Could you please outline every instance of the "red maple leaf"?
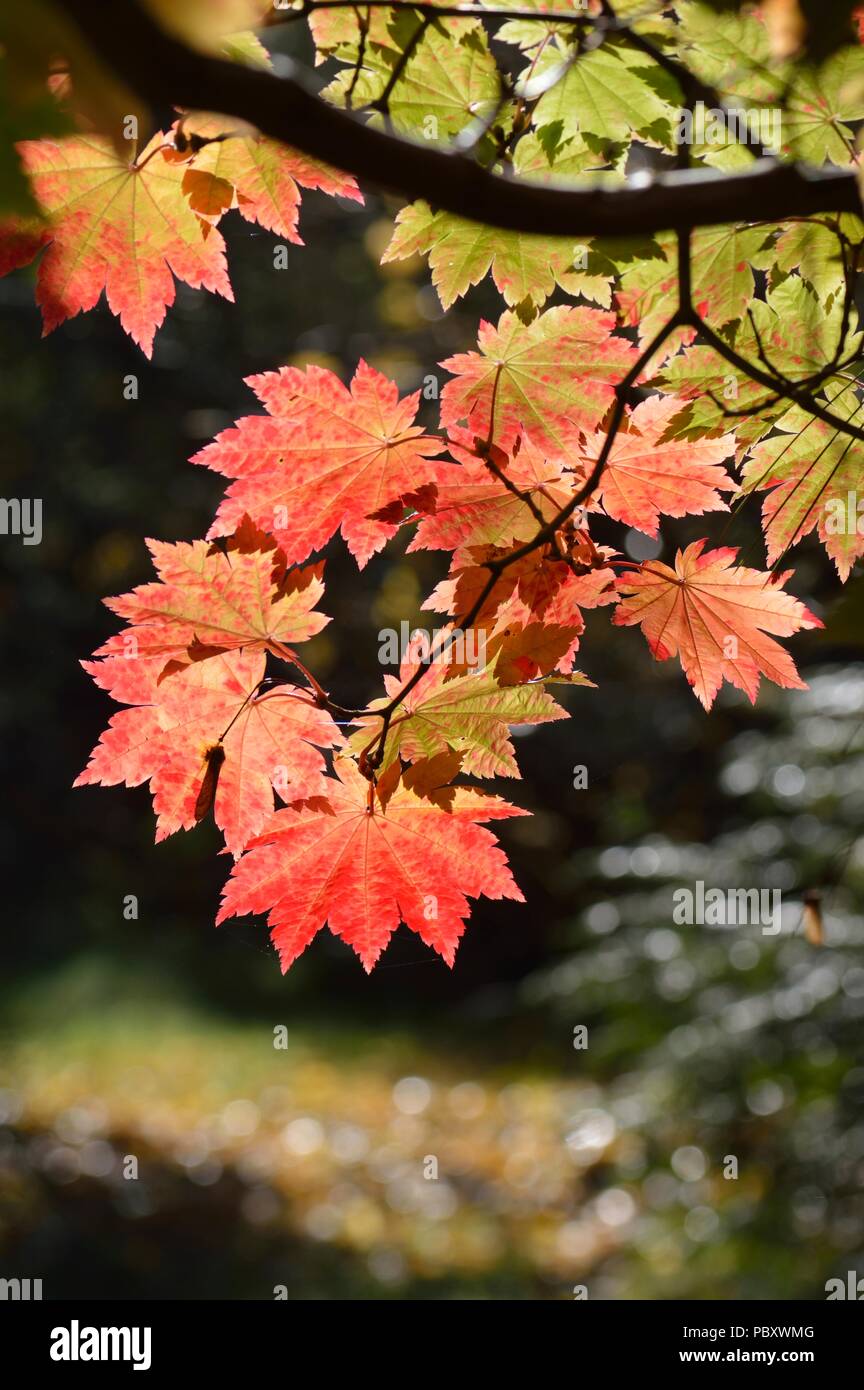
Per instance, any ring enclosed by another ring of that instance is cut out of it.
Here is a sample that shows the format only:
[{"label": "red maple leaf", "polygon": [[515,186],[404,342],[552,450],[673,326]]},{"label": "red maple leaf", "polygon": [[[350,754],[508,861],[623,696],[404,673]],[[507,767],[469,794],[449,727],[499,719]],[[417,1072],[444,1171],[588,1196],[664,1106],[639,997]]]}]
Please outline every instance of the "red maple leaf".
[{"label": "red maple leaf", "polygon": [[336,759],[337,779],[328,780],[326,801],[280,809],[235,866],[226,885],[217,924],[232,916],[265,912],[284,972],[324,925],[354,948],[368,973],[402,920],[451,965],[470,912],[469,897],[523,899],[494,836],[476,822],[527,813],[492,796],[457,787],[450,812],[400,785],[389,798],[385,812],[369,798],[370,785],[349,759]]},{"label": "red maple leaf", "polygon": [[128,594],[105,600],[107,607],[133,625],[110,638],[95,654],[115,657],[165,655],[165,660],[184,657],[190,647],[225,650],[240,648],[268,650],[284,657],[286,644],[309,640],[331,620],[314,608],[324,592],[320,564],[286,572],[284,555],[269,538],[247,526],[223,546],[205,541],[173,544],[151,540],[147,542],[160,580],[139,586]]},{"label": "red maple leaf", "polygon": [[559,461],[548,460],[526,435],[517,436],[509,453],[492,444],[489,450],[468,431],[455,426],[449,431],[448,449],[460,466],[445,471],[437,488],[434,513],[422,517],[408,551],[427,549],[458,549],[479,544],[504,545],[529,539],[538,529],[538,514],[549,521],[571,498],[572,482]]},{"label": "red maple leaf", "polygon": [[134,693],[134,707],[114,715],[75,785],[137,785],[149,779],[158,821],[157,842],[180,829],[190,829],[202,815],[202,786],[213,772],[213,749],[222,747],[214,805],[215,818],[232,853],[238,853],[262,827],[274,808],[274,787],[285,799],[320,795],[327,789],[323,758],[318,749],[339,746],[344,739],[328,714],[313,703],[308,693],[287,684],[260,691],[266,659],[262,651],[223,653],[193,664],[160,680],[154,663],[112,657],[105,661],[82,663],[100,686],[125,703]]},{"label": "red maple leaf", "polygon": [[[497,625],[504,620],[522,625],[537,621],[572,627],[581,632],[585,626],[579,609],[615,602],[614,574],[603,562],[612,553],[597,549],[598,567],[577,573],[546,546],[533,551],[511,564],[498,575],[475,620],[478,624]],[[458,617],[471,610],[485,589],[489,579],[485,561],[507,555],[507,551],[491,547],[476,547],[455,558],[449,577],[440,583],[422,607]]]},{"label": "red maple leaf", "polygon": [[[727,508],[719,492],[739,490],[722,465],[735,451],[735,434],[689,441],[660,442],[670,419],[682,409],[683,401],[660,395],[643,400],[627,417],[626,428],[618,433],[589,506],[601,503],[608,516],[656,537],[660,514],[676,517]],[[606,431],[599,431],[590,436],[578,451],[587,477],[601,452]]]},{"label": "red maple leaf", "polygon": [[516,436],[527,431],[536,445],[550,456],[566,463],[581,431],[597,429],[613,399],[615,386],[634,362],[637,352],[627,340],[615,333],[615,315],[584,307],[560,306],[547,310],[526,327],[513,312],[504,313],[496,327],[485,321],[480,324],[477,352],[457,354],[440,364],[456,377],[444,387],[441,398],[441,421],[446,427],[467,419],[474,433],[509,450]]},{"label": "red maple leaf", "polygon": [[333,372],[319,367],[286,368],[247,379],[269,414],[243,417],[192,458],[234,479],[218,512],[210,536],[231,534],[245,514],[275,537],[291,564],[304,559],[340,531],[361,568],[395,534],[399,523],[379,520],[371,515],[393,501],[436,481],[446,465],[429,461],[443,450],[443,441],[424,434],[414,421],[419,401],[419,391],[401,400],[395,384],[361,360],[349,391]]}]

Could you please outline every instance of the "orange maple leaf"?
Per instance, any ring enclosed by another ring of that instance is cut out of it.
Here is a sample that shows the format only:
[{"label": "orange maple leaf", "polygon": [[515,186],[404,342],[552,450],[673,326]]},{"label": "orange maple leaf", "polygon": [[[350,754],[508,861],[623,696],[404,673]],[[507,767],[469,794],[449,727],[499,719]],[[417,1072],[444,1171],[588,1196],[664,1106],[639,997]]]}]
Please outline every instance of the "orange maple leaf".
[{"label": "orange maple leaf", "polygon": [[[168,137],[158,132],[134,162],[123,160],[108,140],[92,135],[21,143],[18,149],[37,198],[51,222],[50,243],[38,266],[36,298],[42,310],[45,335],[70,317],[94,307],[104,289],[112,311],[147,356],[151,355],[154,336],[175,296],[174,276],[193,287],[207,289],[233,301],[221,233],[192,210],[182,190],[184,167],[166,158]],[[19,237],[17,256],[7,249],[0,262],[6,270],[28,263],[39,249],[39,240]]]},{"label": "orange maple leaf", "polygon": [[784,636],[825,625],[801,602],[781,589],[792,571],[778,575],[734,565],[737,549],[723,548],[703,553],[704,539],[677,553],[674,570],[659,561],[647,561],[637,573],[619,577],[618,588],[623,597],[612,618],[615,625],[640,625],[656,660],[666,660],[678,654],[684,671],[699,701],[709,710],[724,679],[740,689],[755,703],[761,674],[781,687],[805,689],[791,656],[767,634]]},{"label": "orange maple leaf", "polygon": [[183,186],[192,208],[203,216],[213,217],[235,207],[248,222],[255,223],[297,245],[304,245],[297,229],[301,199],[300,187],[321,191],[332,196],[338,195],[360,203],[364,201],[353,177],[253,131],[217,141],[213,137],[230,130],[234,123],[222,117],[195,117],[183,124],[183,136],[200,136],[212,140],[196,153],[192,165],[186,169]]},{"label": "orange maple leaf", "polygon": [[[722,464],[735,453],[735,434],[689,441],[660,442],[670,420],[685,404],[674,397],[653,396],[640,403],[627,417],[626,428],[617,435],[598,486],[588,505],[596,510],[600,503],[608,516],[656,537],[660,514],[676,517],[728,508],[719,493],[739,490]],[[587,477],[600,454],[607,434],[598,430],[577,450]]]},{"label": "orange maple leaf", "polygon": [[437,488],[434,514],[423,516],[408,551],[427,549],[455,549],[482,544],[500,546],[531,538],[539,527],[536,512],[549,521],[572,497],[572,477],[565,474],[560,462],[548,460],[526,435],[517,436],[509,454],[493,445],[488,452],[498,471],[497,475],[485,460],[482,440],[477,442],[470,431],[452,426],[447,449],[459,465],[444,472]]},{"label": "orange maple leaf", "polygon": [[284,555],[268,538],[250,529],[234,538],[223,547],[203,541],[170,543],[147,541],[160,580],[139,586],[127,594],[105,600],[106,606],[133,626],[111,637],[95,654],[129,659],[130,655],[181,657],[191,646],[227,650],[241,647],[270,651],[284,657],[284,645],[309,640],[331,620],[315,608],[324,591],[320,564],[285,573]]},{"label": "orange maple leaf", "polygon": [[193,119],[194,133],[214,142],[198,147],[178,125],[170,134],[156,133],[138,157],[125,158],[112,142],[96,134],[23,142],[17,148],[37,199],[49,221],[48,228],[6,221],[0,228],[0,275],[29,263],[46,243],[49,249],[40,261],[36,292],[46,334],[68,318],[94,307],[103,291],[123,327],[149,357],[155,335],[175,297],[174,277],[196,288],[204,288],[233,301],[223,238],[215,226],[224,212],[234,207],[247,219],[302,245],[297,227],[302,186],[363,202],[355,180],[254,132],[213,139],[231,133],[231,122],[219,116]]}]

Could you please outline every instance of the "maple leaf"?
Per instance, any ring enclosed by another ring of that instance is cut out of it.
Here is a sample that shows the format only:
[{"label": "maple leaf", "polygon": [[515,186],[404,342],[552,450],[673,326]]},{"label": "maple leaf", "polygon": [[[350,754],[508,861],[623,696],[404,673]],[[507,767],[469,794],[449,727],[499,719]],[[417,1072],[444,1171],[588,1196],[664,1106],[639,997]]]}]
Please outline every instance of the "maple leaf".
[{"label": "maple leaf", "polygon": [[678,86],[674,79],[643,55],[615,45],[614,39],[573,61],[554,48],[548,48],[531,72],[537,78],[547,69],[557,78],[536,104],[532,119],[538,130],[553,125],[564,139],[580,133],[592,141],[607,144],[628,141],[635,133],[650,143],[669,148],[672,143],[671,123],[676,113]]},{"label": "maple leaf", "polygon": [[[153,663],[124,662],[120,656],[82,664],[96,682],[123,703],[135,695],[134,707],[114,715],[75,785],[137,785],[149,779],[157,818],[157,842],[180,829],[190,829],[200,817],[202,788],[213,768],[212,751],[220,745],[224,754],[215,792],[214,815],[230,851],[236,854],[262,827],[274,808],[273,789],[293,798],[321,795],[326,789],[323,758],[318,749],[340,746],[344,740],[329,715],[310,701],[309,694],[287,684],[260,692],[266,664],[264,652],[242,651],[211,656],[159,681]],[[126,671],[134,669],[134,690]]]},{"label": "maple leaf", "polygon": [[211,141],[196,152],[193,163],[184,172],[183,189],[193,210],[206,217],[218,216],[235,207],[245,219],[279,235],[298,245],[304,244],[297,230],[301,198],[300,186],[363,203],[363,198],[354,178],[251,130],[222,139],[213,138],[231,132],[236,123],[221,117],[196,115],[182,123],[182,140],[201,138]]},{"label": "maple leaf", "polygon": [[425,514],[434,513],[437,507],[438,487],[436,483],[426,483],[415,489],[401,495],[370,514],[370,519],[383,521],[389,524],[399,524],[408,517],[412,517],[417,514]]},{"label": "maple leaf", "polygon": [[359,44],[365,32],[365,42],[380,49],[389,46],[395,50],[396,44],[389,30],[394,17],[387,8],[372,8],[362,17],[365,22],[361,28],[360,11],[349,9],[314,7],[309,16],[309,26],[316,50],[315,64],[323,63],[328,57],[337,55],[355,63],[359,52]]},{"label": "maple leaf", "polygon": [[267,649],[284,656],[284,645],[307,640],[323,629],[330,619],[314,609],[324,592],[320,565],[285,573],[284,556],[267,537],[248,528],[223,548],[205,541],[172,544],[151,540],[147,542],[160,580],[136,587],[128,594],[105,600],[107,607],[133,627],[112,637],[95,655],[129,654],[132,639],[150,655],[178,655],[193,644],[217,649]]},{"label": "maple leaf", "polygon": [[[524,625],[509,620],[502,624],[500,614],[487,644],[487,653],[494,663],[496,677],[502,686],[515,685],[547,676],[556,671],[578,646],[579,628],[552,623],[530,622]],[[574,673],[575,682],[590,686],[594,684],[580,673]]]},{"label": "maple leaf", "polygon": [[[843,242],[828,222],[802,221],[777,228],[780,234],[774,247],[774,257],[777,268],[786,275],[797,268],[803,280],[829,310],[835,299],[843,293],[845,282],[843,259]],[[838,229],[853,243],[860,243],[862,236],[861,219],[847,214],[837,218]]]},{"label": "maple leaf", "polygon": [[[815,528],[844,583],[857,559],[864,554],[864,521],[860,517],[858,500],[864,471],[861,443],[843,434],[796,406],[777,420],[778,433],[758,444],[743,469],[744,490],[769,489],[761,511],[770,564]],[[831,400],[831,411],[836,417],[860,426],[863,406],[848,383]]]},{"label": "maple leaf", "polygon": [[[590,504],[595,508],[601,503],[608,516],[656,537],[660,513],[675,517],[727,509],[720,492],[738,490],[722,465],[735,451],[735,435],[689,441],[661,442],[671,419],[681,410],[683,403],[673,397],[652,396],[640,403],[626,418],[626,427],[618,433]],[[595,432],[580,450],[586,477],[603,449],[605,432]]]},{"label": "maple leaf", "polygon": [[420,392],[399,400],[397,386],[361,360],[349,390],[331,371],[318,367],[290,368],[246,378],[269,414],[242,418],[192,458],[234,479],[218,512],[209,536],[231,534],[246,515],[274,536],[290,563],[301,561],[340,531],[361,568],[396,532],[399,523],[372,518],[373,511],[439,477],[443,466],[430,464],[430,456],[441,453],[442,441],[427,435],[414,423]]},{"label": "maple leaf", "polygon": [[482,438],[491,435],[499,446],[508,450],[516,436],[526,430],[537,447],[565,462],[581,431],[597,428],[614,396],[614,387],[635,360],[635,350],[628,341],[614,334],[615,316],[592,308],[560,306],[548,310],[526,326],[511,312],[504,313],[496,327],[483,320],[478,335],[479,353],[460,353],[440,364],[456,377],[444,387],[441,398],[441,421],[446,427],[470,418],[471,429]]},{"label": "maple leaf", "polygon": [[[697,344],[672,357],[652,380],[653,385],[672,391],[678,399],[680,408],[669,420],[662,442],[681,440],[698,440],[724,432],[729,422],[724,409],[742,410],[751,406],[754,413],[735,419],[737,441],[736,454],[740,457],[751,443],[770,429],[773,419],[784,411],[784,402],[777,403],[759,384],[722,361],[711,347]],[[753,307],[757,310],[765,306],[756,301]]]},{"label": "maple leaf", "polygon": [[433,284],[443,307],[448,308],[491,270],[495,285],[509,306],[541,307],[554,289],[573,270],[576,244],[573,239],[507,232],[439,211],[435,212],[421,200],[403,209],[397,217],[393,236],[381,259],[385,263],[406,259],[416,254],[428,255]]},{"label": "maple leaf", "polygon": [[[756,300],[750,305],[748,319],[741,322],[734,337],[734,348],[748,361],[757,363],[764,351],[773,370],[794,382],[822,373],[839,356],[843,326],[842,304],[836,297],[828,310],[800,276],[790,275],[768,293],[765,301]],[[709,346],[697,345],[670,359],[653,383],[678,395],[687,402],[680,415],[671,419],[665,437],[696,437],[725,430],[727,422],[722,413],[724,401],[737,411],[751,410],[736,421],[739,452],[766,434],[775,420],[786,410],[786,402],[776,399],[759,384],[721,359]],[[844,349],[850,353],[860,349],[860,335],[848,332]]]},{"label": "maple leaf", "polygon": [[[497,577],[477,616],[477,623],[491,625],[506,606],[510,620],[518,622],[549,621],[570,626],[584,627],[578,605],[591,606],[616,599],[603,596],[615,580],[613,574],[605,565],[614,552],[594,547],[597,566],[578,573],[548,547],[539,547],[506,567]],[[502,558],[508,553],[498,547],[472,547],[455,559],[448,578],[439,583],[422,607],[455,615],[471,611],[489,580],[488,561]]]},{"label": "maple leaf", "polygon": [[708,5],[693,3],[676,4],[676,11],[680,24],[679,36],[688,65],[704,80],[719,87],[721,94],[751,99],[754,103],[770,101],[782,92],[785,84],[782,73],[771,73],[772,57],[770,36],[762,18],[755,14],[741,13],[719,14]]},{"label": "maple leaf", "polygon": [[369,810],[369,785],[349,759],[336,760],[337,779],[328,779],[326,802],[312,806],[294,806],[278,811],[233,869],[225,888],[217,924],[232,916],[265,912],[284,973],[325,924],[355,950],[368,973],[402,921],[451,965],[470,912],[469,897],[524,901],[494,836],[477,822],[527,813],[502,801],[464,788],[456,789],[451,812],[403,787],[396,788],[384,813]]},{"label": "maple leaf", "polygon": [[[765,246],[768,234],[765,228],[722,226],[693,231],[691,244],[692,300],[695,308],[715,328],[742,317],[755,292],[754,270],[767,268],[771,260],[771,250]],[[624,267],[617,299],[625,322],[638,328],[640,346],[650,341],[669,316],[669,306],[677,292],[677,245],[672,237],[660,237],[650,255]],[[693,338],[693,330],[669,339],[663,350],[667,354],[670,344]]]},{"label": "maple leaf", "polygon": [[[526,435],[517,436],[509,454],[493,445],[487,452],[469,431],[455,426],[449,431],[448,449],[460,466],[446,471],[437,485],[434,514],[422,517],[408,551],[443,549],[456,550],[462,547],[484,544],[499,546],[534,536],[538,523],[526,499],[548,521],[571,499],[571,482],[559,462],[548,460]],[[491,469],[486,457],[487,453],[506,482]]]},{"label": "maple leaf", "polygon": [[784,97],[782,150],[786,154],[818,165],[827,160],[839,165],[855,162],[853,133],[848,122],[858,122],[864,115],[864,50],[849,45],[832,55],[819,69],[802,68]]},{"label": "maple leaf", "polygon": [[[538,685],[501,685],[493,665],[456,674],[447,654],[429,663],[416,685],[408,692],[390,726],[381,766],[386,767],[398,755],[411,762],[424,758],[431,758],[450,749],[462,755],[462,771],[479,777],[520,776],[509,735],[509,726],[550,722],[567,718],[567,713]],[[411,644],[397,676],[385,675],[386,698],[371,702],[369,709],[382,709],[415,673],[419,665],[416,644]],[[365,727],[351,739],[352,748],[361,748],[369,743],[369,730]],[[436,647],[450,629],[444,629],[436,635]]]},{"label": "maple leaf", "polygon": [[399,759],[393,761],[389,775],[394,778],[393,786],[382,796],[382,782],[388,777],[387,773],[377,779],[376,788],[381,802],[384,807],[401,779],[403,786],[423,798],[431,800],[446,809],[452,810],[458,788],[450,784],[462,767],[462,755],[448,747],[445,751],[428,758],[421,758],[404,768]]},{"label": "maple leaf", "polygon": [[[428,27],[418,15],[405,11],[385,21],[387,32],[383,34],[381,20],[369,26],[368,41],[362,45],[349,43],[343,29],[340,55],[350,59],[351,68],[338,74],[325,91],[325,96],[338,103],[356,107],[370,105],[381,98],[391,78],[397,62],[404,65],[404,77],[393,86],[388,99],[389,118],[396,132],[445,144],[467,126],[494,117],[501,94],[501,77],[484,32],[476,18],[443,19]],[[325,43],[332,46],[335,35],[323,35],[324,26],[316,23],[319,50]]]},{"label": "maple leaf", "polygon": [[[168,137],[158,132],[133,164],[123,160],[109,141],[97,136],[77,136],[55,142],[46,140],[24,142],[20,147],[22,162],[41,206],[51,221],[51,242],[40,261],[36,289],[46,334],[77,313],[93,308],[104,289],[110,309],[147,356],[151,355],[154,336],[175,296],[174,276],[191,286],[206,289],[233,300],[221,233],[191,209],[182,190],[184,168],[165,157]],[[30,262],[39,247],[25,237],[16,257],[7,250],[0,257],[7,270]]]},{"label": "maple leaf", "polygon": [[[613,571],[602,566],[577,575],[564,565],[554,561],[557,581],[550,589],[542,580],[536,585],[526,584],[522,590],[518,587],[498,608],[487,648],[493,652],[500,637],[504,637],[504,667],[500,677],[504,683],[509,667],[511,637],[516,662],[534,660],[538,669],[530,675],[545,674],[553,669],[556,673],[570,677],[574,675],[574,662],[585,627],[583,610],[613,604],[617,598]],[[548,664],[547,639],[541,641],[536,631],[538,612],[542,615],[541,626],[556,646],[559,634],[569,636],[566,649],[553,667]],[[519,629],[529,634],[526,651],[519,657]]]},{"label": "maple leaf", "polygon": [[789,654],[766,633],[786,637],[802,629],[823,627],[823,623],[795,598],[781,590],[791,571],[776,575],[733,564],[738,550],[723,548],[703,553],[704,539],[677,553],[674,570],[657,560],[644,563],[638,573],[620,577],[617,584],[623,599],[612,616],[615,625],[640,625],[656,660],[666,660],[677,654],[697,698],[709,710],[724,679],[741,689],[754,703],[762,674],[781,687],[806,689]]},{"label": "maple leaf", "polygon": [[[523,678],[553,669],[569,676],[585,624],[582,610],[617,602],[614,573],[605,563],[614,553],[595,548],[596,566],[578,574],[565,561],[552,557],[548,551],[540,548],[504,569],[479,611],[474,627],[487,632],[486,656],[501,652],[496,668],[501,684],[511,684],[514,667],[518,670],[520,655],[525,661]],[[493,547],[475,547],[454,561],[449,577],[440,583],[422,607],[456,616],[470,611],[489,580],[489,571],[483,563],[504,553]],[[550,652],[565,636],[564,650],[555,663],[548,663]],[[520,653],[519,632],[528,633],[526,649]],[[545,629],[549,637],[542,637],[539,629]],[[532,659],[538,671],[531,669]]]}]

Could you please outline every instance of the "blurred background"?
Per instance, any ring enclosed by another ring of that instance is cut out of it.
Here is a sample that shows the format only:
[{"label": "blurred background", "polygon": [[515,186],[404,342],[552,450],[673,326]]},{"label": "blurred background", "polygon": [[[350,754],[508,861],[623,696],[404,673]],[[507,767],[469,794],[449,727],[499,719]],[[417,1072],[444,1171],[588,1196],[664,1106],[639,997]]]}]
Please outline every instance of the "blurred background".
[{"label": "blurred background", "polygon": [[[864,916],[862,597],[844,594],[817,546],[800,547],[792,589],[828,621],[792,644],[811,691],[790,696],[766,686],[755,710],[733,691],[706,717],[674,663],[654,664],[638,630],[612,630],[606,609],[590,613],[579,664],[600,687],[563,692],[573,720],[518,737],[524,780],[496,788],[535,812],[501,831],[527,905],[479,903],[452,972],[403,927],[370,978],[349,949],[324,932],[283,979],[261,921],[212,927],[226,868],[212,823],[157,845],[147,789],[70,789],[113,708],[77,665],[117,627],[100,600],[151,578],[144,536],[188,540],[205,534],[221,491],[218,477],[185,461],[217,431],[256,407],[242,377],[284,364],[322,363],[348,378],[361,355],[410,391],[501,309],[491,286],[480,286],[444,318],[421,264],[377,265],[397,206],[371,197],[363,210],[307,193],[300,222],[306,248],[288,248],[287,269],[274,269],[274,237],[225,218],[236,306],[181,287],[148,364],[103,306],[42,340],[30,271],[0,280],[1,493],[43,499],[43,544],[2,537],[4,824],[2,838],[3,964],[0,993],[0,1275],[42,1278],[44,1297],[267,1298],[571,1299],[579,1285],[593,1298],[824,1298],[825,1279],[864,1267]],[[378,629],[424,621],[419,604],[444,572],[444,556],[404,557],[406,537],[358,574],[340,541],[328,551],[326,609],[335,621],[303,653],[339,701],[354,706],[379,693]],[[672,926],[672,892],[701,878],[709,884],[782,889],[784,930]],[[801,892],[825,886],[825,946],[812,947],[801,933]],[[745,508],[723,537],[751,564],[765,561],[755,515]],[[723,525],[717,518],[667,526],[661,554]],[[138,401],[123,398],[126,375],[138,377]],[[575,790],[573,768],[587,767],[588,788]],[[631,535],[631,554],[656,553]]]}]

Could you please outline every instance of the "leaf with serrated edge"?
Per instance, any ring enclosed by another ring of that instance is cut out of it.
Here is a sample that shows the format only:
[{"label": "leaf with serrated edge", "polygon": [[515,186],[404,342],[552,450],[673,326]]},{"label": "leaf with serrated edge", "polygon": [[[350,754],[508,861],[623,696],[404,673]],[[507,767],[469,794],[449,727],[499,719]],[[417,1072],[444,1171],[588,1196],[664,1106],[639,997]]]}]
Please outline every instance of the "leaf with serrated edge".
[{"label": "leaf with serrated edge", "polygon": [[[230,652],[201,661],[160,681],[153,671],[147,703],[139,686],[135,707],[115,713],[76,785],[137,785],[149,779],[157,818],[157,841],[196,822],[196,805],[207,770],[207,752],[221,740],[226,757],[219,771],[214,810],[217,825],[223,830],[228,849],[235,854],[261,829],[274,808],[274,785],[284,798],[322,795],[325,790],[324,761],[319,749],[340,746],[344,739],[328,713],[313,704],[308,694],[286,683],[255,697],[266,667],[264,652]],[[122,657],[83,664],[98,684],[124,702]]]},{"label": "leaf with serrated edge", "polygon": [[824,626],[801,602],[783,591],[782,586],[791,573],[774,575],[735,565],[736,549],[724,548],[702,553],[706,543],[703,539],[678,552],[674,569],[658,561],[647,561],[637,573],[620,577],[617,585],[622,598],[612,617],[615,625],[640,625],[655,659],[663,661],[677,655],[699,701],[709,710],[724,679],[745,692],[754,703],[762,674],[784,688],[806,689],[789,654],[767,634],[786,637],[802,629]]},{"label": "leaf with serrated edge", "polygon": [[384,812],[369,813],[369,785],[349,759],[336,760],[337,779],[329,780],[326,801],[322,807],[291,807],[277,812],[235,867],[225,889],[218,924],[233,916],[265,912],[284,972],[325,924],[355,950],[368,973],[402,921],[451,966],[470,911],[469,897],[523,899],[494,836],[477,822],[527,813],[502,801],[467,789],[457,788],[450,812],[402,787],[396,788]]},{"label": "leaf with serrated edge", "polygon": [[245,515],[273,535],[292,565],[322,547],[340,530],[360,568],[398,531],[398,525],[373,519],[372,514],[400,496],[438,478],[445,465],[431,463],[431,456],[441,453],[444,442],[425,434],[414,422],[420,392],[399,400],[397,385],[361,360],[349,390],[331,371],[313,365],[304,370],[289,367],[247,379],[269,414],[243,417],[192,458],[233,479],[209,535],[230,535]]}]

